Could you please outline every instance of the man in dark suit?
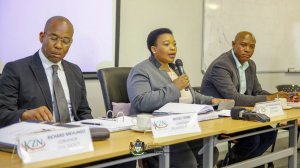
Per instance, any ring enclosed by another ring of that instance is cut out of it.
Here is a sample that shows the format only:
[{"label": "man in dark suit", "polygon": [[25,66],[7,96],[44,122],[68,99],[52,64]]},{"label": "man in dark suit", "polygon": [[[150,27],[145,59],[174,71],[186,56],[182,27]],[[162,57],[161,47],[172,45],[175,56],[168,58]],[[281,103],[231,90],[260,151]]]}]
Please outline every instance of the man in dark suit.
[{"label": "man in dark suit", "polygon": [[[288,94],[283,92],[272,94],[262,89],[256,74],[256,66],[253,60],[250,59],[254,52],[256,41],[254,35],[249,32],[244,31],[238,33],[232,43],[232,50],[224,53],[212,62],[209,67],[204,76],[201,87],[201,94],[212,96],[218,98],[234,99],[237,106],[254,106],[256,102],[261,102],[269,100],[273,100],[278,96],[288,98]],[[265,133],[251,136],[239,139],[237,144],[233,147],[230,163],[234,163],[262,155],[274,142],[276,137],[275,132],[267,132]],[[238,134],[242,134],[248,132],[252,132],[271,127],[263,127],[263,128],[246,131]]]},{"label": "man in dark suit", "polygon": [[66,102],[66,116],[68,117],[68,121],[74,121],[92,118],[91,111],[86,98],[86,89],[83,77],[80,68],[76,65],[62,59],[66,56],[72,42],[73,32],[74,32],[72,23],[66,18],[61,16],[54,16],[48,20],[45,26],[44,31],[39,33],[39,38],[42,45],[41,49],[31,56],[22,59],[7,63],[4,68],[0,80],[0,128],[21,121],[31,120],[50,121],[55,121],[60,122],[55,116],[59,115],[56,108],[58,103],[55,100],[53,85],[53,72],[52,65],[57,65],[58,67],[57,74],[63,90]]},{"label": "man in dark suit", "polygon": [[[235,40],[232,43],[232,50],[224,53],[212,62],[206,72],[202,81],[201,90],[200,92],[203,94],[208,95],[219,98],[234,99],[237,106],[254,106],[258,102],[273,100],[278,96],[281,97],[288,98],[288,93],[280,92],[272,94],[262,89],[257,77],[256,72],[256,65],[254,61],[250,59],[254,52],[256,42],[255,38],[252,33],[248,32],[239,32],[236,36]],[[241,71],[244,77],[240,76]]]}]

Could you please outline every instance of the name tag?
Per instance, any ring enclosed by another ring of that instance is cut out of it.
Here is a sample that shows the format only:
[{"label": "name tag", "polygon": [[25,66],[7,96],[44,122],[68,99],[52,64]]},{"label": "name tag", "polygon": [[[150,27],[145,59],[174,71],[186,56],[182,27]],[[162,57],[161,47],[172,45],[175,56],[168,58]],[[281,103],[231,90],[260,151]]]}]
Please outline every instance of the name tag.
[{"label": "name tag", "polygon": [[284,114],[280,101],[268,101],[266,102],[256,103],[254,109],[257,113],[261,113],[267,115],[268,117],[272,117],[282,115]]},{"label": "name tag", "polygon": [[30,163],[56,158],[79,153],[89,152],[94,150],[89,128],[87,127],[78,127],[74,128],[69,128],[61,130],[49,131],[42,132],[23,135],[19,136],[18,147],[17,145],[18,154],[24,163]]},{"label": "name tag", "polygon": [[189,113],[187,114],[181,114],[173,115],[158,117],[151,118],[151,125],[152,131],[154,138],[157,138],[169,136],[183,134],[187,133],[200,132],[201,130],[198,123],[197,117],[197,113]]}]

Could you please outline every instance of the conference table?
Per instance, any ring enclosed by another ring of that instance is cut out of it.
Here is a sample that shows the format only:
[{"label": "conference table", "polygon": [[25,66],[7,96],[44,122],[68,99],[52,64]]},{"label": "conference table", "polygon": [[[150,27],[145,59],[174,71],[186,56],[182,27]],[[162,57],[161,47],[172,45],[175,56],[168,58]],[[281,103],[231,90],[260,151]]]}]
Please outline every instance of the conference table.
[{"label": "conference table", "polygon": [[[28,164],[23,164],[18,155],[0,151],[0,167],[63,167],[77,166],[92,163],[97,167],[103,167],[111,165],[154,156],[159,156],[159,167],[169,167],[169,146],[175,144],[197,139],[204,139],[204,155],[203,159],[204,163],[204,167],[213,167],[213,147],[215,144],[241,137],[231,137],[227,139],[219,140],[217,138],[219,134],[228,134],[279,123],[284,122],[289,122],[284,128],[289,128],[289,147],[280,151],[276,151],[266,155],[227,166],[230,167],[243,167],[243,168],[256,166],[285,157],[288,157],[289,168],[297,167],[297,142],[296,138],[297,132],[297,119],[300,118],[300,109],[285,110],[284,115],[271,118],[271,121],[266,123],[237,120],[233,120],[230,118],[221,118],[213,120],[199,122],[202,131],[197,133],[191,133],[167,137],[154,139],[151,132],[135,132],[130,130],[112,133],[109,139],[101,141],[94,141],[94,151],[55,159]],[[130,142],[134,143],[137,139],[141,140],[147,145],[150,150],[143,155],[139,156],[135,156],[131,155],[129,150]],[[254,133],[262,133],[268,131],[272,131],[279,128],[276,127],[269,130],[260,131]],[[251,134],[242,136],[249,136],[253,134],[252,132]]]},{"label": "conference table", "polygon": [[288,167],[293,168],[297,167],[297,136],[298,126],[297,121],[300,117],[300,109],[291,109],[284,111],[284,115],[272,117],[270,122],[264,122],[266,123],[248,121],[240,120],[234,120],[230,118],[224,118],[215,120],[211,123],[215,124],[212,129],[220,129],[222,134],[230,134],[238,132],[266,126],[270,125],[274,125],[274,126],[278,123],[288,123],[284,126],[281,126],[261,131],[259,131],[232,137],[220,140],[216,136],[212,136],[204,138],[205,143],[207,147],[204,154],[204,167],[212,167],[213,163],[212,156],[213,147],[215,144],[233,140],[244,137],[276,130],[276,129],[289,128],[289,143],[287,148],[280,151],[276,151],[272,153],[268,154],[241,162],[227,166],[225,168],[238,168],[242,167],[244,168],[249,167],[254,167],[274,161],[283,158],[288,157]]},{"label": "conference table", "polygon": [[[0,151],[0,167],[28,167],[32,168],[37,167],[68,167],[80,165],[104,160],[104,163],[100,163],[96,167],[108,166],[120,163],[158,155],[160,156],[160,167],[169,167],[169,155],[168,150],[170,145],[191,140],[198,139],[215,135],[219,134],[221,130],[216,130],[212,129],[212,123],[204,121],[200,123],[202,129],[202,133],[194,133],[186,134],[164,138],[154,139],[151,132],[137,132],[130,130],[111,133],[110,138],[106,140],[93,142],[94,146],[94,151],[92,152],[84,153],[45,161],[29,164],[22,164],[22,162],[18,155]],[[146,154],[139,156],[134,156],[130,154],[130,142],[134,142],[138,139],[142,141],[151,149],[157,149],[153,152],[146,152]],[[111,159],[121,156],[128,156],[128,155],[132,157],[118,158],[113,161],[109,160],[106,163],[106,159]]]}]

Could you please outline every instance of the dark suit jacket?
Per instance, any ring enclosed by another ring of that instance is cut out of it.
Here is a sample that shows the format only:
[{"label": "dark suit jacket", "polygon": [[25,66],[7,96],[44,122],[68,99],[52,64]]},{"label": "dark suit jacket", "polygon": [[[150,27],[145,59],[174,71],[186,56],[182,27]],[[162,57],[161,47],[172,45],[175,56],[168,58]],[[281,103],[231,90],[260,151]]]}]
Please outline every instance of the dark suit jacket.
[{"label": "dark suit jacket", "polygon": [[240,94],[239,91],[240,86],[239,73],[234,59],[231,50],[225,53],[224,53],[211,63],[204,76],[202,83],[200,92],[205,95],[209,95],[217,98],[221,98],[234,99],[237,105],[242,106],[251,106],[255,105],[255,103],[259,102],[266,101],[266,95],[270,95],[270,93],[266,91],[262,90],[261,86],[257,78],[256,71],[256,66],[253,60],[248,60],[249,66],[245,71],[247,87],[245,94]]},{"label": "dark suit jacket", "polygon": [[[7,63],[0,78],[0,128],[18,122],[23,112],[28,109],[33,109],[42,106],[47,106],[50,111],[53,111],[51,94],[46,74],[39,56],[38,51],[34,55],[12,62]],[[78,120],[92,118],[91,111],[88,104],[86,96],[86,90],[84,81],[81,70],[78,66],[67,61],[63,60],[62,64],[64,68],[69,89],[72,106],[72,111],[75,120]]]}]

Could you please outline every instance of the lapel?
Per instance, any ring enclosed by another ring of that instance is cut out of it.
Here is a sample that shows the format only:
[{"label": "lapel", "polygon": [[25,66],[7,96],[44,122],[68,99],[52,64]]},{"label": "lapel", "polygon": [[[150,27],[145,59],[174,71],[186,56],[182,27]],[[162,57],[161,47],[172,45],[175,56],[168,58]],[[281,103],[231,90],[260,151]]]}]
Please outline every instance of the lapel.
[{"label": "lapel", "polygon": [[32,62],[30,66],[38,84],[44,97],[46,103],[48,107],[51,112],[53,111],[52,101],[51,92],[50,94],[50,89],[47,77],[39,55],[37,51],[33,56]]},{"label": "lapel", "polygon": [[165,71],[160,70],[160,68],[161,64],[155,59],[153,55],[152,54],[149,58],[149,61],[156,67],[163,78],[163,80],[172,81],[172,80],[169,76],[167,72]]},{"label": "lapel", "polygon": [[235,82],[234,83],[234,84],[237,83],[236,88],[239,93],[240,91],[240,79],[239,72],[237,68],[237,66],[232,54],[232,51],[231,50],[227,52],[229,53],[228,56],[228,57],[232,65],[230,66],[233,67],[234,70],[237,77],[237,81]]},{"label": "lapel", "polygon": [[[71,67],[69,65],[66,61],[62,60],[62,65],[64,69],[66,78],[67,80],[67,82],[69,90],[70,97],[71,101],[72,109],[76,109],[74,107],[74,106],[76,103],[76,98],[75,100],[76,95],[75,88],[75,82],[73,77],[74,75],[72,71],[71,72]],[[71,111],[74,112],[73,110]]]}]

